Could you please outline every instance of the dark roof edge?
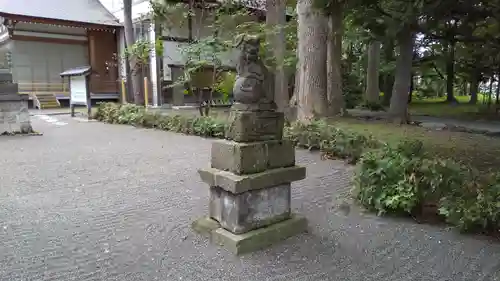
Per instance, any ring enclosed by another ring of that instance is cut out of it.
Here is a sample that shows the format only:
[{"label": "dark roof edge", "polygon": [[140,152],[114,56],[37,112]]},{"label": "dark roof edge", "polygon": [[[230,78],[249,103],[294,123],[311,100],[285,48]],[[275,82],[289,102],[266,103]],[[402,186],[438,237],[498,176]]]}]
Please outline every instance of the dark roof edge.
[{"label": "dark roof edge", "polygon": [[[99,27],[116,28],[120,28],[124,26],[118,22],[111,24],[101,23],[87,22],[75,21],[60,19],[49,18],[43,17],[38,17],[26,15],[16,14],[7,13],[3,12],[0,11],[0,17],[8,18],[11,17],[19,17],[29,19],[42,20],[48,20],[60,22],[68,24],[78,25],[82,25]],[[106,10],[108,13],[110,12]]]}]

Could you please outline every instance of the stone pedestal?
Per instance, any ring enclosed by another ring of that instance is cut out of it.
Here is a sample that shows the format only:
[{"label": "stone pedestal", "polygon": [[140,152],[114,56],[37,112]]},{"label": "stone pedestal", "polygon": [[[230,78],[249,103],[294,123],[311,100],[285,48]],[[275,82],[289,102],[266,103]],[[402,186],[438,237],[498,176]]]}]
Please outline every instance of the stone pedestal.
[{"label": "stone pedestal", "polygon": [[12,83],[12,75],[9,73],[4,71],[0,71],[0,134],[9,133],[7,134],[19,133],[28,134],[33,132],[30,121],[30,117],[28,109],[28,103],[29,97],[26,95],[18,95],[18,86],[16,83]]},{"label": "stone pedestal", "polygon": [[304,231],[307,226],[306,219],[292,215],[290,210],[291,192],[291,182],[304,179],[306,175],[305,167],[295,166],[295,149],[293,144],[289,141],[282,139],[284,122],[284,115],[278,112],[236,104],[231,110],[230,117],[230,124],[226,132],[226,139],[216,141],[212,144],[211,159],[211,167],[199,171],[202,180],[208,184],[210,193],[208,217],[195,221],[192,228],[207,235],[216,243],[225,246],[234,253],[239,254],[260,249],[274,243]]}]

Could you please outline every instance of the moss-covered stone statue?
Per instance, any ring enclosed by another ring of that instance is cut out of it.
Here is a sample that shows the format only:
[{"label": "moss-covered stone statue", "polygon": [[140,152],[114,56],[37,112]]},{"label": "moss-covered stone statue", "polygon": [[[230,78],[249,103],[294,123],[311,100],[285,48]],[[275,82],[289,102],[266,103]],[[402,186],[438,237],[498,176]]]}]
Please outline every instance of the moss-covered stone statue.
[{"label": "moss-covered stone statue", "polygon": [[306,178],[306,168],[295,165],[295,148],[292,142],[283,138],[284,114],[275,110],[272,87],[272,77],[259,56],[260,38],[253,36],[244,36],[238,44],[242,48],[237,69],[237,76],[233,91],[235,103],[231,108],[224,140],[213,141],[210,167],[199,170],[200,177],[209,186],[208,216],[193,222],[193,229],[210,237],[211,241],[224,246],[237,255],[261,249],[304,231],[307,227],[307,219],[291,213],[291,183]]},{"label": "moss-covered stone statue", "polygon": [[259,54],[261,38],[257,36],[243,35],[236,46],[241,48],[241,52],[239,58],[237,66],[237,75],[233,89],[234,100],[235,102],[252,108],[261,109],[273,110],[277,107],[274,102],[273,83],[272,75],[265,66]]}]

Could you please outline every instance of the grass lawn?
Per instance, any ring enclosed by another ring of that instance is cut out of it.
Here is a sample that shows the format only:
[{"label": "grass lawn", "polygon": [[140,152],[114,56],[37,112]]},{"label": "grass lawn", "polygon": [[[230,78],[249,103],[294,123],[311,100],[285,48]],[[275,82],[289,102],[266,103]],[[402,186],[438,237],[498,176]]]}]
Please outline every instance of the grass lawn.
[{"label": "grass lawn", "polygon": [[494,113],[493,108],[489,111],[486,105],[486,98],[483,94],[478,97],[478,103],[474,105],[468,103],[470,96],[457,96],[456,98],[459,103],[457,104],[450,104],[445,102],[446,97],[436,98],[415,99],[410,105],[409,108],[411,114],[420,115],[424,115],[436,117],[443,117],[467,120],[492,119],[500,119],[500,116],[496,116]]},{"label": "grass lawn", "polygon": [[442,157],[444,159],[452,159],[463,164],[474,167],[482,171],[487,171],[499,167],[500,163],[500,140],[482,135],[458,132],[436,131],[414,126],[402,126],[384,123],[383,121],[366,121],[354,119],[340,118],[340,119],[331,120],[332,124],[340,128],[366,135],[371,135],[377,139],[390,144],[393,144],[406,139],[408,140],[413,139],[422,141],[428,153]]}]

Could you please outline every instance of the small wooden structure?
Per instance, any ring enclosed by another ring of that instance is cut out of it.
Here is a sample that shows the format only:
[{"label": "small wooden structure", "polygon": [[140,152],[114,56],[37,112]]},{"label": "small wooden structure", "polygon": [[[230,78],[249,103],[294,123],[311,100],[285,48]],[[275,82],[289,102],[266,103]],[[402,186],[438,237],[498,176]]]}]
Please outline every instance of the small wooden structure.
[{"label": "small wooden structure", "polygon": [[0,55],[9,54],[11,58],[11,70],[14,82],[19,84],[19,93],[29,95],[32,100],[40,101],[41,108],[59,107],[59,102],[69,100],[69,91],[67,83],[62,82],[59,74],[63,71],[83,65],[90,65],[93,70],[90,80],[90,86],[93,99],[104,100],[119,100],[118,81],[118,71],[115,65],[117,50],[117,34],[122,26],[114,16],[97,0],[26,0],[20,1],[0,0]]},{"label": "small wooden structure", "polygon": [[76,105],[82,105],[87,107],[87,112],[89,121],[92,117],[91,110],[92,106],[91,105],[90,82],[90,77],[92,70],[90,66],[83,66],[75,68],[69,69],[59,74],[62,78],[69,77],[70,104],[71,116],[74,117],[75,115],[74,109]]}]

